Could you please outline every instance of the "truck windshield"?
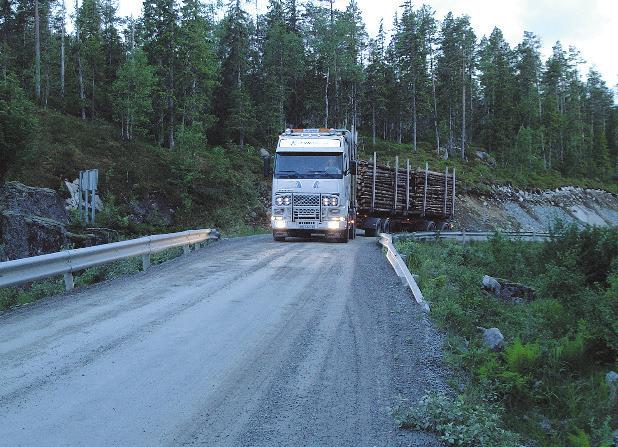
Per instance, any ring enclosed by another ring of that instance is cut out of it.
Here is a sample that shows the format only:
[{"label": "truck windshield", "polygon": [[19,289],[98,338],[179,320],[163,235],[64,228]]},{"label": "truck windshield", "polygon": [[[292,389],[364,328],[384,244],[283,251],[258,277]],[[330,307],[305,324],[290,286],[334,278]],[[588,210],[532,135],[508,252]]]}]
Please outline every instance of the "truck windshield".
[{"label": "truck windshield", "polygon": [[288,178],[313,179],[341,179],[343,176],[343,158],[341,153],[304,153],[291,152],[287,153],[277,153],[275,160],[275,178],[280,179]]}]

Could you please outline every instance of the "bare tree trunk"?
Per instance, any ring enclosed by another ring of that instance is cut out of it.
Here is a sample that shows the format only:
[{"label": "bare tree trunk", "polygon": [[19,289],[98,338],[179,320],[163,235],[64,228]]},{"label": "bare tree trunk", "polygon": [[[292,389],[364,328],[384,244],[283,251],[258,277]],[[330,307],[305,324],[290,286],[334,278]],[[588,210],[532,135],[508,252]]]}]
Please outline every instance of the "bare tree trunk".
[{"label": "bare tree trunk", "polygon": [[66,33],[65,24],[65,17],[66,13],[65,6],[65,0],[62,0],[62,6],[61,35],[60,61],[60,95],[62,99],[64,99],[65,93],[65,31]]},{"label": "bare tree trunk", "polygon": [[35,43],[34,41],[35,49],[35,96],[38,102],[40,101],[41,95],[41,69],[40,46],[40,28],[39,5],[39,1],[35,0],[34,5],[34,21]]},{"label": "bare tree trunk", "polygon": [[372,107],[372,140],[374,147],[376,143],[376,119],[375,108],[375,104],[373,104]]},{"label": "bare tree trunk", "polygon": [[95,120],[95,69],[94,64],[93,62],[92,73],[92,93],[91,98],[92,102],[91,107],[91,120]]},{"label": "bare tree trunk", "polygon": [[170,92],[168,92],[168,113],[170,114],[169,119],[169,147],[172,151],[175,147],[174,129],[175,125],[175,110],[173,94],[174,79],[173,66],[170,70],[171,81],[170,82]]},{"label": "bare tree trunk", "polygon": [[413,124],[413,153],[417,153],[417,117],[416,94],[416,73],[413,78],[413,83],[412,87],[413,91],[412,94]]},{"label": "bare tree trunk", "polygon": [[448,156],[453,153],[454,149],[454,144],[453,123],[453,119],[452,108],[450,104],[449,106],[449,140],[445,158],[448,159]]},{"label": "bare tree trunk", "polygon": [[436,152],[439,157],[440,154],[440,136],[438,127],[437,108],[436,86],[435,81],[433,62],[433,49],[430,44],[430,70],[432,85],[433,109],[433,113],[434,127],[436,142]]},{"label": "bare tree trunk", "polygon": [[258,6],[258,0],[255,0],[255,14],[256,32],[256,37],[260,38],[259,37],[260,31],[259,25]]},{"label": "bare tree trunk", "polygon": [[324,127],[328,129],[329,115],[329,101],[328,94],[330,78],[330,66],[327,70],[326,77],[325,93],[324,100],[325,108],[325,112]]},{"label": "bare tree trunk", "polygon": [[[85,106],[85,95],[84,88],[83,73],[81,55],[80,27],[77,22],[75,27],[76,31],[76,38],[78,47],[77,52],[78,77],[79,85],[80,107],[81,115],[81,119],[84,120],[86,119]],[[77,14],[78,8],[78,1],[76,0],[75,3],[75,10]]]},{"label": "bare tree trunk", "polygon": [[461,139],[461,159],[465,161],[465,147],[466,131],[465,133],[466,125],[466,90],[465,83],[466,85],[465,67],[466,69],[465,60],[465,51],[462,58],[462,125],[461,132],[462,130]]}]

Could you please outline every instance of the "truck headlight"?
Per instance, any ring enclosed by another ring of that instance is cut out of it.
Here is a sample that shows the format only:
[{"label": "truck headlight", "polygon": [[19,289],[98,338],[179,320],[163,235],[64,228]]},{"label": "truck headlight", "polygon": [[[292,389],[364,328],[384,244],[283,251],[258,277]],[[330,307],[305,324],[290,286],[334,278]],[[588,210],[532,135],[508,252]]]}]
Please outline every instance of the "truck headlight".
[{"label": "truck headlight", "polygon": [[274,209],[273,214],[278,216],[282,216],[284,213],[284,209],[282,208],[276,208],[278,209]]},{"label": "truck headlight", "polygon": [[278,206],[289,206],[291,203],[291,196],[287,195],[280,195],[275,198],[275,204]]},{"label": "truck headlight", "polygon": [[340,221],[336,220],[331,221],[327,222],[327,228],[330,229],[339,229],[340,227]]},{"label": "truck headlight", "polygon": [[325,206],[338,206],[339,204],[339,198],[336,196],[328,196],[324,195],[326,196],[322,196],[322,205]]}]

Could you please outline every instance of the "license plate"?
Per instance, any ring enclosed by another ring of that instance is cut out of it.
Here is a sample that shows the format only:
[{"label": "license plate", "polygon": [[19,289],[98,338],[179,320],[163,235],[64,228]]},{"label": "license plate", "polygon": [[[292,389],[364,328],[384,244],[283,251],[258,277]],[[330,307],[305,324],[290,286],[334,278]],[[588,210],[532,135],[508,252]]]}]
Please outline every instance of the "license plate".
[{"label": "license plate", "polygon": [[299,226],[304,229],[314,229],[316,228],[316,224],[313,222],[299,222]]}]

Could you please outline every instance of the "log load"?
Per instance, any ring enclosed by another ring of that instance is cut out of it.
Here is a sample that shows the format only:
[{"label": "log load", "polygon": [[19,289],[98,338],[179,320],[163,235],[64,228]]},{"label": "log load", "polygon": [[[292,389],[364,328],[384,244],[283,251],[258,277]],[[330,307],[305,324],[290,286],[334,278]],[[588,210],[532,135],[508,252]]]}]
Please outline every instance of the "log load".
[{"label": "log load", "polygon": [[410,171],[408,176],[407,167],[394,168],[382,165],[375,165],[375,200],[373,191],[374,179],[374,162],[359,161],[357,168],[357,201],[359,210],[373,212],[378,212],[395,215],[413,215],[446,218],[453,214],[453,204],[454,176],[452,172],[441,173],[419,168]]}]

